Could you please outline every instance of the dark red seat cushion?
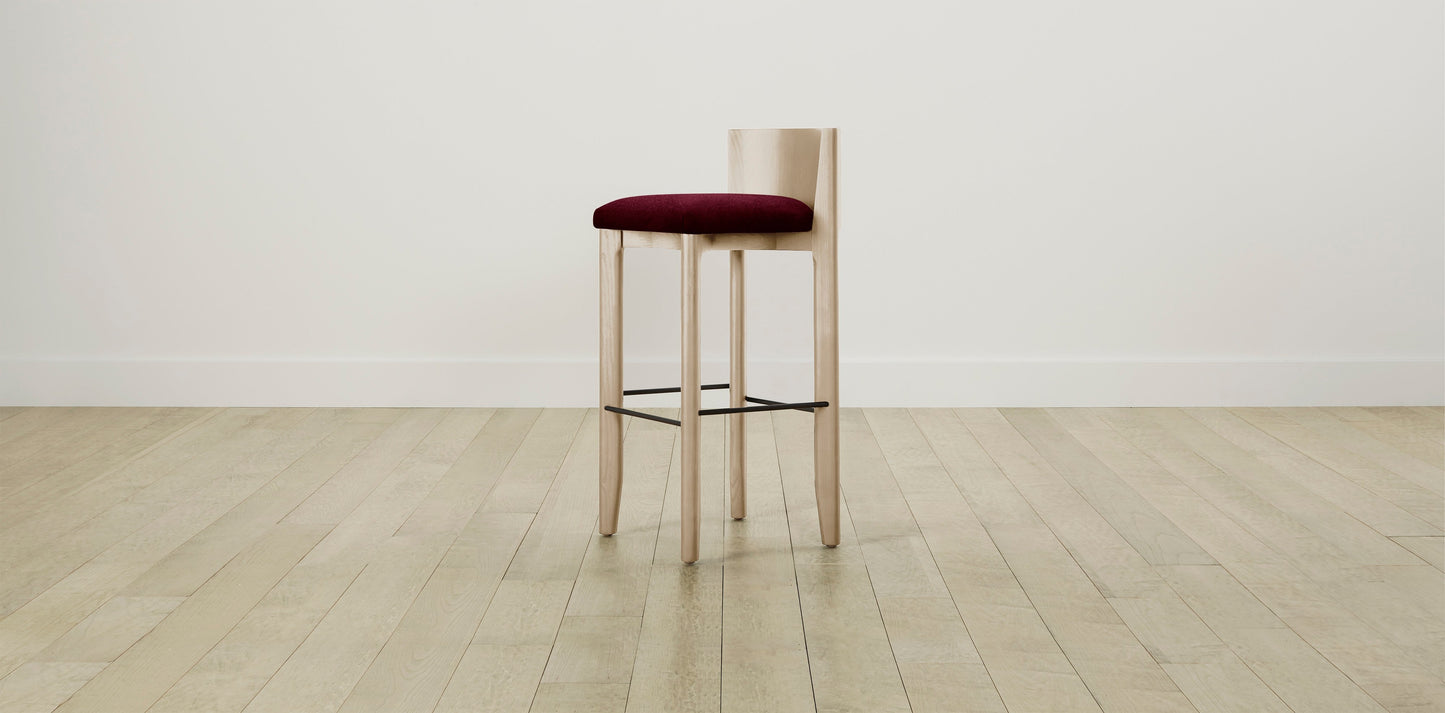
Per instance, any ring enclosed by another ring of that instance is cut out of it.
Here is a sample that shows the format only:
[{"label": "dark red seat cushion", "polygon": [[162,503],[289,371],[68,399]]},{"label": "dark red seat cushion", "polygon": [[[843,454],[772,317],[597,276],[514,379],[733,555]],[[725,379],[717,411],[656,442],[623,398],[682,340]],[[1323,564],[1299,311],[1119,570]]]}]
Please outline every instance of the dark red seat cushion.
[{"label": "dark red seat cushion", "polygon": [[596,209],[593,220],[595,227],[601,229],[697,234],[742,233],[806,232],[812,229],[812,209],[799,200],[785,196],[732,193],[703,193],[699,194],[669,194],[636,196],[615,200]]}]

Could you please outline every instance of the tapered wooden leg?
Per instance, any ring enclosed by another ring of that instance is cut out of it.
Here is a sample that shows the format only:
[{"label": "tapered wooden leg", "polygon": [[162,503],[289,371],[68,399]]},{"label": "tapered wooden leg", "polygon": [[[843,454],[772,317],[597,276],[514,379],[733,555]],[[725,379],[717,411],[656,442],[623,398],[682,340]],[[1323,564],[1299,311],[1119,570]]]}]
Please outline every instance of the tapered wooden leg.
[{"label": "tapered wooden leg", "polygon": [[839,434],[837,273],[836,244],[830,240],[826,246],[814,246],[814,339],[815,401],[827,401],[829,406],[815,409],[815,488],[822,543],[832,548],[839,543],[840,498],[839,493]]},{"label": "tapered wooden leg", "polygon": [[622,232],[614,230],[600,230],[600,379],[599,413],[600,443],[599,466],[599,533],[605,536],[616,533],[622,481],[622,415],[600,409],[608,405],[621,407],[623,386],[622,333]]},{"label": "tapered wooden leg", "polygon": [[698,295],[699,241],[696,235],[683,235],[681,248],[682,340],[681,416],[681,560],[686,563],[694,563],[699,557],[700,513],[700,420],[699,411],[701,403],[699,320]]},{"label": "tapered wooden leg", "polygon": [[[744,250],[733,250],[730,254],[730,407],[745,407],[745,340],[744,333],[745,311],[744,272]],[[743,519],[746,515],[746,478],[745,413],[729,414],[728,443],[728,453],[730,488],[730,514],[733,519]]]}]

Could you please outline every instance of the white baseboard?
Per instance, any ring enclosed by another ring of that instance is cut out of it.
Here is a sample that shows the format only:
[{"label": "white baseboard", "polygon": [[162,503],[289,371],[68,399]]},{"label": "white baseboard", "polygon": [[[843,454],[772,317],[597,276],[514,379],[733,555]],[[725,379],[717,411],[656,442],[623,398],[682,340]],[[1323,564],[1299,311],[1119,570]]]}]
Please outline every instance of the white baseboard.
[{"label": "white baseboard", "polygon": [[[0,359],[0,405],[43,406],[492,406],[575,407],[596,405],[596,362],[589,360],[490,361],[483,360],[124,360]],[[980,361],[930,361],[844,360],[840,370],[843,406],[1197,406],[1440,405],[1445,402],[1445,360],[1391,361],[1077,361],[1057,360]],[[810,366],[804,361],[762,361],[750,363],[749,394],[770,398],[805,401],[811,398]],[[628,388],[677,385],[675,363],[630,361],[625,382]],[[704,364],[703,382],[726,381],[726,364]],[[635,401],[639,404],[671,403],[666,396]]]}]

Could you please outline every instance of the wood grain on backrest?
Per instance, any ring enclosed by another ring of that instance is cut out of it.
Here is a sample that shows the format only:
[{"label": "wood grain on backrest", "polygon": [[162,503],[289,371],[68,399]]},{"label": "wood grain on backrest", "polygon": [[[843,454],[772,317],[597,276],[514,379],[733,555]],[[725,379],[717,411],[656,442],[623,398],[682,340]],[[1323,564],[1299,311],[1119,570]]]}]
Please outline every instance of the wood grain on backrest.
[{"label": "wood grain on backrest", "polygon": [[836,233],[836,129],[737,129],[729,131],[729,192],[788,196],[804,202],[814,210],[814,224],[811,232],[815,239],[831,241]]},{"label": "wood grain on backrest", "polygon": [[820,132],[816,129],[746,129],[729,131],[729,192],[789,196],[814,206],[820,142]]}]

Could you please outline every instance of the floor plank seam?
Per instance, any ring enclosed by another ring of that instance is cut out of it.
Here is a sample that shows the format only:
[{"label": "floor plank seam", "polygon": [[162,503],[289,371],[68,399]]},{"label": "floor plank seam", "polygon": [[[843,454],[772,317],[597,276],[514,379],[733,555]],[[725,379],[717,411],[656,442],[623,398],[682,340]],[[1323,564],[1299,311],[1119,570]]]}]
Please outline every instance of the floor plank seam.
[{"label": "floor plank seam", "polygon": [[[810,689],[810,697],[813,702],[813,711],[817,712],[817,701],[816,680],[814,676],[812,657],[807,655],[808,647],[808,635],[803,614],[802,585],[798,577],[796,556],[792,541],[792,525],[791,516],[786,500],[786,489],[784,485],[783,465],[780,450],[776,448],[777,436],[775,427],[776,421],[771,414],[767,414],[768,429],[773,435],[773,458],[777,466],[779,477],[778,487],[783,499],[782,510],[788,548],[789,561],[793,563],[792,569],[794,588],[798,607],[799,625],[802,635]],[[842,496],[841,477],[840,480],[840,509],[845,507]]]},{"label": "floor plank seam", "polygon": [[[1255,666],[1251,666],[1228,639],[1220,635],[1220,632],[1211,627],[1199,612],[1189,605],[1187,599],[1184,603],[1194,611],[1197,618],[1214,632],[1216,636],[1238,656],[1254,673],[1258,679],[1273,691],[1286,705],[1290,704],[1274,687],[1269,685],[1269,681]],[[1269,606],[1267,602],[1262,601],[1248,585],[1241,582],[1236,574],[1230,570],[1224,562],[1218,562],[1216,557],[1216,564],[1207,566],[1217,566],[1234,580],[1243,590],[1247,592],[1256,603],[1268,610],[1275,619],[1281,622],[1288,631],[1295,632],[1273,607]],[[1181,485],[1189,490],[1202,500],[1207,502],[1211,500],[1195,489],[1194,485],[1179,476],[1163,462],[1158,460],[1155,454],[1141,449],[1140,452],[1158,465],[1162,472],[1170,473]],[[1374,700],[1374,696],[1370,694],[1362,688],[1350,677],[1341,670],[1336,662],[1319,651],[1317,647],[1307,639],[1296,632],[1295,634],[1301,642],[1328,664],[1338,673],[1356,685],[1360,691]],[[1227,513],[1223,514],[1246,532],[1250,533],[1275,554],[1283,558],[1288,562],[1289,558],[1287,554],[1279,552],[1276,545],[1272,545],[1267,537],[1263,537],[1246,523],[1240,521],[1235,517]],[[1117,429],[1115,424],[1106,419],[1106,423],[1127,440],[1134,441]],[[1302,577],[1308,580],[1311,579],[1302,573],[1296,572]],[[1183,594],[1176,589],[1175,593],[1184,599]],[[1373,627],[1367,622],[1362,622],[1367,626]],[[1173,589],[1173,585],[1165,581]],[[1342,604],[1336,601],[1337,606]]]},{"label": "floor plank seam", "polygon": [[[275,669],[267,677],[266,681],[256,688],[247,699],[245,704],[239,710],[244,711],[250,704],[270,683],[273,680],[276,673],[284,669],[296,652],[300,650],[306,641],[313,634],[315,630],[331,613],[339,602],[345,597],[346,593],[350,591],[352,586],[360,579],[366,568],[370,566],[369,563],[358,570],[347,585],[342,591],[340,595],[336,597],[321,616],[318,616],[315,622],[307,632],[306,636],[302,637]],[[280,582],[275,586],[280,586]]]},{"label": "floor plank seam", "polygon": [[[1041,623],[1049,633],[1056,649],[1063,655],[1075,677],[1082,682],[1100,711],[1106,710],[1098,695],[1079,671],[1077,665],[1059,641],[1054,629],[1042,615],[1038,613],[1038,608],[1034,603],[1032,597],[1013,571],[1013,566],[1009,565],[1010,572],[1018,589],[1029,603]],[[992,464],[993,469],[997,471],[1003,478],[1008,479],[1006,473],[997,461],[996,457],[980,444],[980,449]],[[960,420],[960,427],[964,429],[974,441],[978,442],[977,436],[969,426]],[[1002,560],[1008,565],[1008,559],[999,548],[991,533],[989,533],[990,539]],[[1043,522],[1042,518],[1033,507],[1031,503],[1027,503],[1025,498],[1025,504],[1029,509],[1033,516]],[[960,495],[968,502],[967,496],[960,489]],[[986,533],[988,528],[984,526]]]}]

